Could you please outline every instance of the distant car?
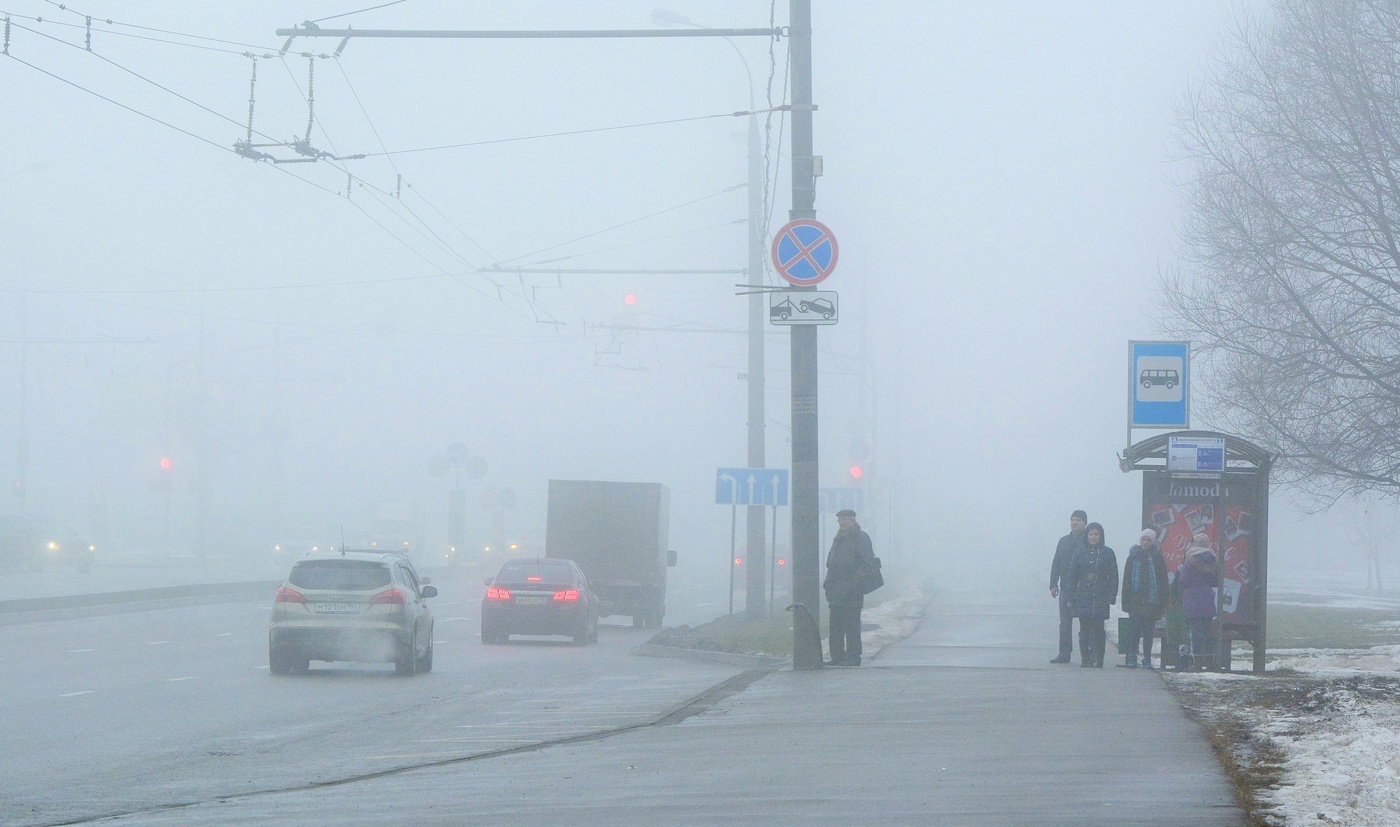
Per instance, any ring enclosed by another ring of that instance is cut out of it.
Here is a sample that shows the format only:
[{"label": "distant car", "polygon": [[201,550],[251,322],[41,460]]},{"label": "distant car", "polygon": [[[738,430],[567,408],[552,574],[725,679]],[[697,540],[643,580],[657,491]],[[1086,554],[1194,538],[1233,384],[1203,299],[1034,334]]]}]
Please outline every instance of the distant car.
[{"label": "distant car", "polygon": [[391,552],[343,550],[337,553],[312,554],[296,562],[275,597],[269,627],[269,666],[273,675],[306,672],[311,661],[392,662],[399,676],[432,671],[434,620],[425,601],[438,595],[437,589],[419,577],[405,554]]},{"label": "distant car", "polygon": [[38,546],[37,555],[40,567],[72,567],[83,573],[87,573],[95,562],[97,547],[76,531],[61,525],[49,524],[40,526],[34,537]]},{"label": "distant car", "polygon": [[836,307],[830,300],[823,298],[817,298],[809,301],[805,300],[798,303],[799,310],[804,313],[816,313],[823,316],[824,319],[830,319],[836,314]]},{"label": "distant car", "polygon": [[511,635],[562,635],[571,637],[576,645],[596,644],[598,636],[599,601],[580,568],[571,560],[547,558],[514,558],[506,561],[496,576],[485,581],[488,588],[482,604],[481,637],[483,643],[506,643]]}]

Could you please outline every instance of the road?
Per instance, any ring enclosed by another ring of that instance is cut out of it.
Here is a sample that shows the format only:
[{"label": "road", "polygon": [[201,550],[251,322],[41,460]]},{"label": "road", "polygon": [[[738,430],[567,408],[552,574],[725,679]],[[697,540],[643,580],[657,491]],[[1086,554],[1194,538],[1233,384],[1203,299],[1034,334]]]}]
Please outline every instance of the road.
[{"label": "road", "polygon": [[6,725],[0,729],[0,824],[56,824],[268,790],[293,789],[655,720],[741,670],[736,667],[641,657],[631,654],[652,632],[605,623],[597,646],[574,647],[561,638],[518,641],[506,646],[483,646],[479,640],[480,581],[443,573],[433,578],[442,595],[431,602],[437,625],[434,673],[410,678],[394,677],[391,666],[322,666],[306,676],[279,678],[267,674],[267,601],[183,607],[0,627],[0,696],[5,699]]}]

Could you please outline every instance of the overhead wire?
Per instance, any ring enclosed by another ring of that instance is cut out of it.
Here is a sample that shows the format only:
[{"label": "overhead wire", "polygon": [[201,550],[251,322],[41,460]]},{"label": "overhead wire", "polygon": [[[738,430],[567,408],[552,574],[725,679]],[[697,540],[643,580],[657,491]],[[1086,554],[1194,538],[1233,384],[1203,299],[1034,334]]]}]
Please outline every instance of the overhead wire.
[{"label": "overhead wire", "polygon": [[408,0],[391,0],[393,1],[355,11],[339,14],[308,21],[307,22],[313,24],[317,24],[324,21],[346,17],[366,12],[394,6],[407,1]]},{"label": "overhead wire", "polygon": [[[50,5],[91,22],[123,27],[173,36],[256,49],[273,52],[278,51],[277,47],[269,47],[229,40],[128,23],[79,11],[64,3],[59,3],[54,0],[44,0]],[[33,19],[68,27],[85,28],[76,24],[70,24],[52,20],[44,21],[40,18]],[[183,44],[170,41],[160,41],[174,45],[193,46],[196,44]],[[113,35],[135,37],[134,35],[126,35],[120,32],[108,32]]]},{"label": "overhead wire", "polygon": [[746,182],[727,187],[716,192],[633,219],[580,236],[501,261],[501,263],[506,264],[536,255],[628,226],[714,198],[746,187]]}]

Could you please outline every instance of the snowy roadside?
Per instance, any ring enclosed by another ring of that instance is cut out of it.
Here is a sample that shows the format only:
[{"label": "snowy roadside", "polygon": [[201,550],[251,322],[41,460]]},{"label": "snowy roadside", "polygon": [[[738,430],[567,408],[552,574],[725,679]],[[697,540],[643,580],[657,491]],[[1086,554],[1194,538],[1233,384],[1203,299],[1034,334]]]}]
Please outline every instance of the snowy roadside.
[{"label": "snowy roadside", "polygon": [[1258,825],[1330,824],[1391,826],[1400,822],[1400,645],[1357,649],[1301,649],[1272,651],[1268,674],[1262,679],[1247,674],[1167,673],[1164,678],[1181,701],[1210,731],[1212,740]]}]

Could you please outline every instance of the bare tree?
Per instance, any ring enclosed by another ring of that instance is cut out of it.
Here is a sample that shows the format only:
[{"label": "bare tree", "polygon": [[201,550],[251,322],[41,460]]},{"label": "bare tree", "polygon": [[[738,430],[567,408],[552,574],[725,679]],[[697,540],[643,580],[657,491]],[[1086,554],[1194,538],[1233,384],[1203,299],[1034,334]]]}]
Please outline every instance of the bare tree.
[{"label": "bare tree", "polygon": [[1188,170],[1181,270],[1163,277],[1168,330],[1193,342],[1204,381],[1202,398],[1216,427],[1249,436],[1281,453],[1280,477],[1329,502],[1344,494],[1400,490],[1400,0],[1277,0],[1265,11],[1242,15],[1208,78],[1185,96],[1178,109]]},{"label": "bare tree", "polygon": [[1394,503],[1384,502],[1379,495],[1368,494],[1357,498],[1355,505],[1361,510],[1354,514],[1353,530],[1358,541],[1367,566],[1367,590],[1374,590],[1376,594],[1384,594],[1380,565],[1382,549],[1392,543],[1396,534]]}]

